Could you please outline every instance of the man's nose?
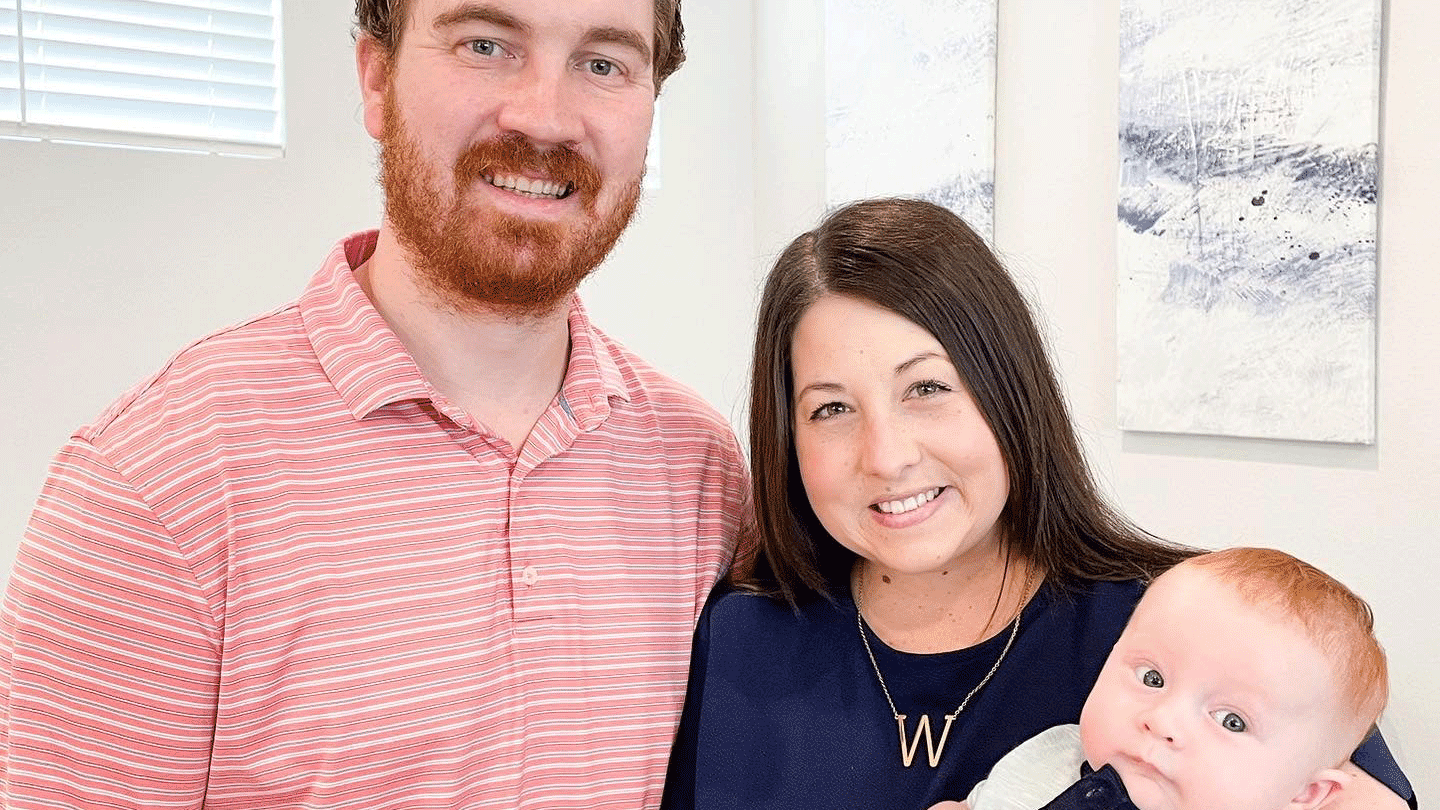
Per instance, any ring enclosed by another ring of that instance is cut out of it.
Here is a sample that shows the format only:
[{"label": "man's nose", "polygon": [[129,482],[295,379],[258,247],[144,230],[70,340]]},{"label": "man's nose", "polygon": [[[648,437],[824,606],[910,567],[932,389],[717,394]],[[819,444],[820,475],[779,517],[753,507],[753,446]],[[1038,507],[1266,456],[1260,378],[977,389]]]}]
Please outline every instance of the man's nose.
[{"label": "man's nose", "polygon": [[503,132],[514,132],[522,135],[540,148],[577,143],[583,136],[583,123],[579,114],[573,78],[570,67],[549,65],[536,60],[529,63],[517,72],[506,88],[506,95],[501,101],[497,124]]}]

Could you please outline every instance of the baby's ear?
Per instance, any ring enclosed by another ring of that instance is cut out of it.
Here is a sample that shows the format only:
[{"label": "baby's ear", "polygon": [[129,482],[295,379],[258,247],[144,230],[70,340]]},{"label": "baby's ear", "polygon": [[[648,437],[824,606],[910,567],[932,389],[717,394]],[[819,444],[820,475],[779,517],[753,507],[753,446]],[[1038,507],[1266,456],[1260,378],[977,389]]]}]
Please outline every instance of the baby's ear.
[{"label": "baby's ear", "polygon": [[1300,793],[1285,806],[1285,810],[1312,810],[1344,790],[1350,783],[1352,775],[1337,768],[1326,768],[1314,774]]}]

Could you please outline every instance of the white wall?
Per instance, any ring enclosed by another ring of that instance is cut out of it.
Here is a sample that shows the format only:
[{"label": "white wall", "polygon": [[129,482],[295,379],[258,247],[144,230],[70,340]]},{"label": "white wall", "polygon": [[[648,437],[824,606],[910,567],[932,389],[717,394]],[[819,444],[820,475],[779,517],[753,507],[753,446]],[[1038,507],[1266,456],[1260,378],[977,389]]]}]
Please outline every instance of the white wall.
[{"label": "white wall", "polygon": [[110,400],[158,368],[172,353],[204,334],[294,298],[339,235],[370,226],[378,217],[379,195],[374,186],[374,150],[361,124],[345,0],[285,2],[284,30],[289,141],[284,159],[257,160],[0,140],[0,330],[0,372],[11,394],[0,401],[0,449],[7,463],[0,467],[0,568],[6,573],[50,458],[74,428],[91,420]]},{"label": "white wall", "polygon": [[[1000,0],[995,239],[998,249],[1039,309],[1092,462],[1119,504],[1140,524],[1164,536],[1203,547],[1248,544],[1279,546],[1328,569],[1370,600],[1392,666],[1392,701],[1382,728],[1421,795],[1433,803],[1440,792],[1440,656],[1434,623],[1440,613],[1427,590],[1440,568],[1440,425],[1433,415],[1440,400],[1439,276],[1432,271],[1435,223],[1440,217],[1440,166],[1433,149],[1440,139],[1440,67],[1430,39],[1440,28],[1440,7],[1429,0],[1389,0],[1383,108],[1380,259],[1379,442],[1372,447],[1122,433],[1115,420],[1115,242],[1118,21],[1119,0]],[[778,252],[792,235],[811,226],[823,208],[823,0],[763,0],[756,5],[757,175],[765,180],[756,201],[758,247],[765,256]]]},{"label": "white wall", "polygon": [[[0,330],[0,375],[11,392],[0,408],[0,581],[5,577],[50,459],[69,434],[176,351],[206,333],[293,299],[341,235],[377,225],[380,208],[373,145],[360,123],[350,30],[351,0],[294,0],[283,4],[289,144],[283,159],[251,160],[0,140]],[[643,198],[639,216],[610,261],[582,289],[595,319],[611,333],[706,396],[729,416],[742,390],[753,302],[752,107],[749,3],[691,2],[686,11],[690,59],[662,93],[662,184]],[[693,302],[706,302],[697,317]]]},{"label": "white wall", "polygon": [[747,389],[748,352],[759,267],[755,251],[753,203],[758,188],[753,171],[752,11],[750,3],[733,0],[690,0],[683,5],[688,61],[664,86],[659,105],[661,138],[660,187],[646,193],[639,214],[612,257],[580,289],[591,315],[602,328],[666,372],[696,389],[734,422],[741,416],[737,405]]},{"label": "white wall", "polygon": [[[1440,425],[1430,416],[1440,402],[1440,329],[1433,311],[1440,285],[1426,261],[1440,206],[1440,166],[1431,148],[1440,141],[1440,66],[1427,39],[1440,28],[1440,8],[1426,0],[1390,0],[1382,154],[1379,443],[1372,448],[1119,433],[1114,423],[1114,245],[1117,0],[1000,0],[996,242],[1040,308],[1094,464],[1119,501],[1142,525],[1179,540],[1209,546],[1243,542],[1282,546],[1333,571],[1372,600],[1393,665],[1393,701],[1384,729],[1424,797],[1440,797],[1440,768],[1431,764],[1440,739],[1440,662],[1425,584],[1440,567]],[[0,405],[0,570],[7,570],[49,459],[72,429],[194,337],[294,297],[339,235],[377,222],[372,147],[359,123],[350,49],[348,0],[294,0],[284,4],[290,148],[281,160],[251,161],[0,141],[0,371],[11,393]],[[687,0],[689,62],[662,95],[663,179],[611,260],[582,290],[596,319],[615,336],[698,390],[739,423],[756,283],[776,251],[823,212],[823,81],[820,65],[823,0]]]}]

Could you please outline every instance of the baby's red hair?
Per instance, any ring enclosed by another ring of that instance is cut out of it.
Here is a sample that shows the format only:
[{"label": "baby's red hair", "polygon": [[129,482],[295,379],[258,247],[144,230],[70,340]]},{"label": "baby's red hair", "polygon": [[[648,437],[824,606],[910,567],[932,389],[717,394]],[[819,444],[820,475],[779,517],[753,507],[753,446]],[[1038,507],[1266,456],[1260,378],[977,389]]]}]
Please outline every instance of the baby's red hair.
[{"label": "baby's red hair", "polygon": [[1175,566],[1196,568],[1233,587],[1242,600],[1259,608],[1276,609],[1299,626],[1334,665],[1342,691],[1362,737],[1374,724],[1389,698],[1386,655],[1374,635],[1372,611],[1367,603],[1344,585],[1317,568],[1280,550],[1242,547],[1201,554]]}]

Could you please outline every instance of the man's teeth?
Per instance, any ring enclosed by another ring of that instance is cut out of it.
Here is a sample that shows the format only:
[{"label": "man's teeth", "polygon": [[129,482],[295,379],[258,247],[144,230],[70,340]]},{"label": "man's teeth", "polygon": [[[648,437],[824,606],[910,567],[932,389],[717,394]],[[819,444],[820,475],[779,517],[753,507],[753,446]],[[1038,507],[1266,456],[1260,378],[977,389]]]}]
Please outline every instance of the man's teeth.
[{"label": "man's teeth", "polygon": [[888,514],[900,514],[912,511],[934,499],[942,489],[938,487],[916,495],[900,500],[881,502],[875,505],[879,511]]},{"label": "man's teeth", "polygon": [[543,198],[558,199],[566,195],[568,184],[547,181],[533,180],[518,176],[501,176],[484,178],[493,186],[533,198]]}]

